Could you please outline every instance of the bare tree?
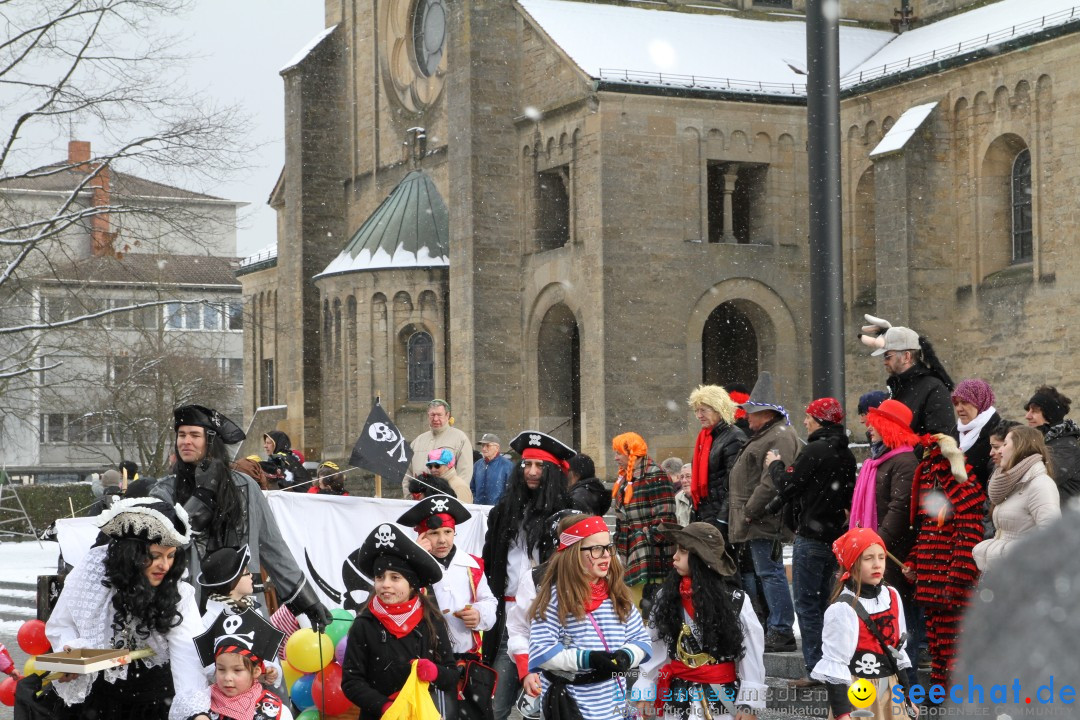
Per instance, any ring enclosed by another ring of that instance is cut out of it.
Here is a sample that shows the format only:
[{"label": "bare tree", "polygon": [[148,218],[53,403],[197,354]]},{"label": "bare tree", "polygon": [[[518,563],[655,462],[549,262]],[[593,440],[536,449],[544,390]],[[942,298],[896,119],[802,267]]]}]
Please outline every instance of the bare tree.
[{"label": "bare tree", "polygon": [[[93,271],[81,280],[71,267],[118,260],[129,254],[214,254],[213,238],[233,237],[236,215],[215,210],[214,197],[178,190],[169,201],[154,201],[160,188],[205,187],[242,168],[252,148],[245,140],[245,121],[236,108],[216,107],[184,87],[184,58],[181,42],[160,32],[164,20],[184,11],[189,0],[0,0],[0,444],[4,417],[25,410],[28,395],[39,391],[43,375],[64,361],[41,360],[69,355],[78,336],[61,330],[101,322],[114,315],[135,315],[171,302],[201,303],[205,298],[130,295],[126,302],[105,301],[94,291]],[[96,142],[44,166],[44,151],[78,130]],[[66,311],[51,313],[46,296]],[[181,349],[157,347],[168,355]]]}]

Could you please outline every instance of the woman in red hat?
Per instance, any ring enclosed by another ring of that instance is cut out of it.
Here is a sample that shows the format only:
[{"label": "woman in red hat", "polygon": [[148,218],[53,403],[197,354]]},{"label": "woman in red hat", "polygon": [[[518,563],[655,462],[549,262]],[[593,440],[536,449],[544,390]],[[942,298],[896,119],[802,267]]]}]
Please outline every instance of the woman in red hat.
[{"label": "woman in red hat", "polygon": [[831,715],[836,720],[848,720],[854,710],[847,690],[857,679],[862,678],[874,685],[877,697],[867,709],[879,720],[906,716],[896,711],[893,688],[901,683],[899,672],[911,666],[904,648],[907,629],[903,605],[898,592],[883,581],[887,555],[884,540],[870,528],[854,528],[838,538],[831,546],[842,571],[824,620],[822,635],[822,655],[810,677],[826,683]]}]

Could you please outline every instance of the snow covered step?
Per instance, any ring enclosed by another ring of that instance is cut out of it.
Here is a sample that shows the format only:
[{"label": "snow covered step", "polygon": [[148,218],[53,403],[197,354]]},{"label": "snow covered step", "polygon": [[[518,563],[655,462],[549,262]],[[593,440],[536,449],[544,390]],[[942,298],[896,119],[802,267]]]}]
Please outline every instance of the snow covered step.
[{"label": "snow covered step", "polygon": [[0,621],[23,621],[37,617],[35,607],[20,606],[16,606],[4,604],[0,604]]}]

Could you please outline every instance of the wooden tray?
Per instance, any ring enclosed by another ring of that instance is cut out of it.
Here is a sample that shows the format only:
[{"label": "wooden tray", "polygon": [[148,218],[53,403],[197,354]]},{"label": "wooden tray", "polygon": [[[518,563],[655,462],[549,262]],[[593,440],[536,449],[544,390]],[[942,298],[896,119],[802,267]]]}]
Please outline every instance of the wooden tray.
[{"label": "wooden tray", "polygon": [[86,674],[103,670],[109,668],[127,664],[131,661],[131,651],[124,649],[98,650],[91,649],[79,649],[68,652],[50,653],[37,656],[35,660],[35,669],[39,670],[77,674]]}]

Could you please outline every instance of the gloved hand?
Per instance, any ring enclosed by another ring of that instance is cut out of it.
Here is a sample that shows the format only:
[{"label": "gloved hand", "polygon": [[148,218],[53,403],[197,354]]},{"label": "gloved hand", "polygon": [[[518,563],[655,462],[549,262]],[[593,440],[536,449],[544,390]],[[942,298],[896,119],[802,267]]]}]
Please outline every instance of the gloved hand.
[{"label": "gloved hand", "polygon": [[416,666],[418,679],[425,682],[431,682],[436,679],[438,672],[437,666],[431,661],[427,659],[419,659]]},{"label": "gloved hand", "polygon": [[311,623],[313,629],[320,633],[324,632],[327,626],[333,621],[333,617],[327,608],[321,602],[317,601],[314,605],[303,611]]},{"label": "gloved hand", "polygon": [[[588,667],[599,671],[613,673],[621,671],[618,663],[615,658],[619,653],[626,655],[625,651],[618,651],[614,653],[603,651],[589,651],[587,659],[587,663]],[[627,661],[625,666],[629,667],[629,661]]]},{"label": "gloved hand", "polygon": [[626,672],[630,670],[633,660],[631,653],[623,648],[612,653],[613,657],[612,659],[618,672]]},{"label": "gloved hand", "polygon": [[301,588],[291,600],[286,603],[290,611],[296,616],[305,615],[310,621],[313,629],[321,633],[333,619],[326,607],[320,601],[312,588],[305,580]]}]

